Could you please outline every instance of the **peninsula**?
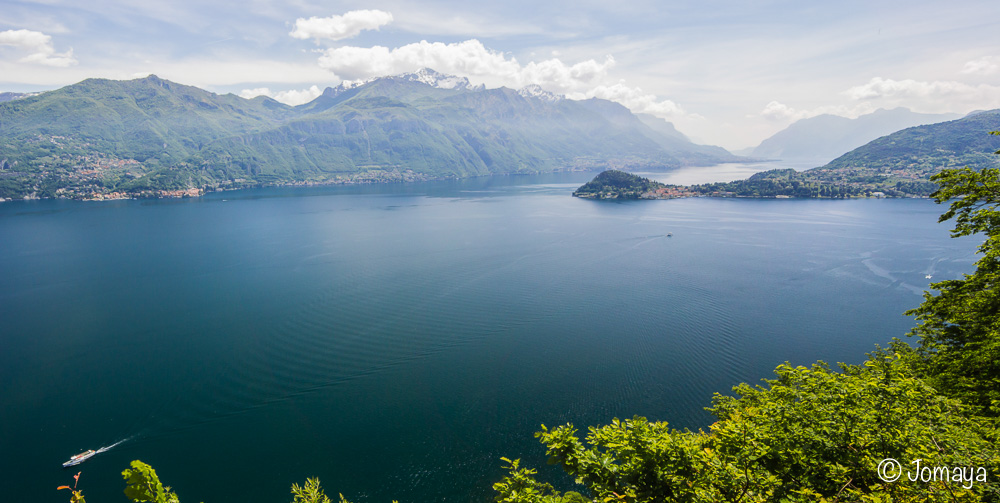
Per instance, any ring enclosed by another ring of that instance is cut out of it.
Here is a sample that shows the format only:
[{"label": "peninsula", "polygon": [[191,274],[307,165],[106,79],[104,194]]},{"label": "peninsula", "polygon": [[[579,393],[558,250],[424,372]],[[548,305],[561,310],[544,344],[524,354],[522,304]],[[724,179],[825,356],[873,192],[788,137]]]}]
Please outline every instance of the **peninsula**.
[{"label": "peninsula", "polygon": [[945,169],[969,167],[976,171],[988,168],[1000,168],[1000,161],[994,153],[1000,153],[1000,137],[988,133],[1000,128],[1000,110],[971,113],[959,120],[909,128],[877,139],[847,153],[823,166],[803,171],[791,169],[775,169],[758,173],[744,180],[686,186],[667,185],[618,171],[606,171],[574,192],[574,196],[599,199],[662,199],[697,196],[722,197],[779,198],[927,197],[938,188],[929,178]]}]

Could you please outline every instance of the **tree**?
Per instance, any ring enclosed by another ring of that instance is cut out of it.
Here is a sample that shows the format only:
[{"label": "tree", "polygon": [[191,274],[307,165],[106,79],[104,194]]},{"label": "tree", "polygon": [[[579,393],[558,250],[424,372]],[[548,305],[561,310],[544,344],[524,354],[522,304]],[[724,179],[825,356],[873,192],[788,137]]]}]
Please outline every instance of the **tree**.
[{"label": "tree", "polygon": [[154,469],[148,465],[138,460],[133,460],[130,469],[123,470],[122,474],[127,484],[124,494],[134,502],[167,503],[180,503],[177,495],[171,491],[170,487],[164,487],[160,481]]},{"label": "tree", "polygon": [[968,168],[941,171],[931,178],[941,187],[931,195],[939,203],[951,202],[950,209],[939,218],[940,223],[955,218],[954,237],[984,234],[986,240],[979,246],[975,272],[960,279],[947,280],[930,285],[938,294],[925,293],[923,303],[906,314],[915,315],[920,324],[908,335],[920,337],[917,365],[928,380],[938,389],[976,407],[979,413],[995,417],[1000,416],[1000,169],[984,169],[978,172]]},{"label": "tree", "polygon": [[[843,366],[839,373],[820,363],[810,368],[782,365],[776,369],[777,379],[766,381],[766,386],[740,385],[733,389],[739,397],[716,396],[711,412],[719,419],[708,432],[670,429],[667,424],[637,417],[590,429],[582,442],[572,424],[543,430],[535,434],[546,447],[548,455],[588,490],[595,501],[660,502],[880,501],[977,501],[997,497],[1000,465],[997,448],[985,436],[983,420],[966,417],[961,402],[941,396],[913,375],[900,355],[883,351],[874,353],[864,365]],[[508,478],[495,485],[500,503],[556,503],[566,497],[534,478],[534,472],[510,461]],[[879,462],[888,458],[898,459],[907,470],[916,459],[929,466],[981,467],[969,482],[955,480],[886,482],[878,477]]]}]

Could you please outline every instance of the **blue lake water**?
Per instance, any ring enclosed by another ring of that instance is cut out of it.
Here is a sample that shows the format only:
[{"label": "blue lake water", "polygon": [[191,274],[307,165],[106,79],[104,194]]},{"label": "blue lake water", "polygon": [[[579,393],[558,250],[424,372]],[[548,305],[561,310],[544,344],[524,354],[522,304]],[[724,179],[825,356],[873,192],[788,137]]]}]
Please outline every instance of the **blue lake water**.
[{"label": "blue lake water", "polygon": [[[54,490],[82,470],[80,484],[91,502],[125,501],[120,473],[133,458],[149,462],[185,502],[290,501],[289,485],[317,475],[327,490],[358,502],[491,501],[491,484],[502,476],[500,456],[522,459],[569,489],[572,483],[544,465],[544,449],[532,436],[541,423],[591,425],[637,414],[695,429],[708,426],[711,397],[742,381],[759,382],[781,363],[860,362],[875,345],[903,335],[913,324],[902,312],[917,305],[927,283],[972,271],[976,238],[949,239],[948,224],[935,223],[943,208],[928,200],[794,200],[694,199],[614,203],[571,198],[570,193],[594,174],[571,173],[408,185],[260,190],[211,194],[199,199],[101,202],[41,201],[0,204],[0,469],[9,501],[64,502],[69,495]],[[125,443],[71,470],[59,467],[70,455],[125,439]]]}]

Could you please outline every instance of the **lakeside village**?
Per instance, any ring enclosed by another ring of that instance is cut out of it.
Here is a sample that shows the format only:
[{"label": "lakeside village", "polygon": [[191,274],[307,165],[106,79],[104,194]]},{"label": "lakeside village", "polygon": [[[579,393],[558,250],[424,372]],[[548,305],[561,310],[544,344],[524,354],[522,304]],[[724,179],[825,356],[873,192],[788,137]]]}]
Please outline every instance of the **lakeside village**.
[{"label": "lakeside village", "polygon": [[187,166],[165,168],[147,165],[135,159],[124,159],[100,153],[95,153],[90,142],[81,142],[65,136],[38,136],[33,143],[46,144],[52,149],[48,155],[41,155],[32,160],[30,168],[23,169],[19,161],[0,157],[0,202],[57,198],[90,201],[102,201],[150,198],[185,198],[202,196],[207,192],[225,191],[266,186],[311,186],[413,182],[432,180],[430,176],[398,167],[386,169],[380,166],[358,166],[359,171],[354,173],[339,173],[308,180],[287,180],[266,182],[240,177],[224,179],[209,170]]},{"label": "lakeside village", "polygon": [[[221,169],[184,164],[167,167],[95,152],[92,144],[63,136],[39,136],[32,143],[46,146],[46,155],[34,156],[29,169],[22,169],[18,160],[0,159],[0,201],[56,198],[95,201],[147,198],[185,198],[202,196],[207,192],[234,190],[266,186],[311,186],[413,182],[434,180],[432,176],[401,167],[357,166],[357,172],[320,174],[305,180],[272,179],[255,181]],[[925,197],[936,188],[926,179],[930,173],[923,170],[895,168],[891,171],[879,171],[863,168],[816,169],[803,172],[787,169],[765,171],[740,181],[686,186],[668,185],[646,179],[621,170],[615,163],[604,163],[608,169],[572,193],[577,197],[593,199],[669,199],[695,197],[799,198]],[[570,165],[568,171],[586,170],[585,165]]]}]

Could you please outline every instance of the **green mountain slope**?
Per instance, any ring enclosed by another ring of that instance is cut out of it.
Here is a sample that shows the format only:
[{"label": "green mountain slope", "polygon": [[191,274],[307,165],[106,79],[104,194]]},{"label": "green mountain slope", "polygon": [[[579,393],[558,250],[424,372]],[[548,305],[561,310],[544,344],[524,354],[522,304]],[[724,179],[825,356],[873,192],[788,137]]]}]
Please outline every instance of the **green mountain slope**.
[{"label": "green mountain slope", "polygon": [[124,81],[92,79],[54,91],[5,103],[0,110],[0,147],[8,158],[28,161],[38,153],[25,144],[40,136],[63,136],[82,143],[89,143],[89,149],[139,161],[166,164],[180,161],[196,152],[206,143],[215,139],[273,127],[292,114],[292,108],[267,98],[247,100],[231,95],[220,96],[194,87],[180,85],[151,76],[143,79]]},{"label": "green mountain slope", "polygon": [[967,166],[977,170],[1000,167],[1000,158],[993,154],[1000,149],[1000,138],[988,133],[1000,129],[1000,109],[972,114],[960,119],[942,123],[913,127],[882,137],[839,157],[825,166],[803,171],[780,169],[758,173],[745,180],[723,183],[697,185],[686,188],[693,193],[705,195],[747,197],[829,197],[833,198],[882,196],[897,197],[928,196],[939,187],[928,178],[943,169]]},{"label": "green mountain slope", "polygon": [[1000,109],[971,114],[958,120],[909,128],[878,139],[839,157],[819,169],[824,170],[862,170],[877,173],[905,170],[924,179],[943,168],[968,166],[977,170],[988,167],[1000,167],[1000,161],[993,153],[1000,148],[1000,138],[988,135],[988,131],[1000,129]]},{"label": "green mountain slope", "polygon": [[[225,188],[259,184],[408,180],[605,167],[660,169],[739,160],[721,148],[698,146],[650,128],[619,104],[600,100],[577,101],[526,96],[505,88],[487,90],[429,71],[403,76],[380,78],[359,86],[328,89],[311,103],[292,108],[264,97],[249,100],[230,95],[220,95],[153,77],[128,81],[92,80],[34,96],[0,104],[0,197],[123,197],[131,195],[164,195],[164,191]],[[449,90],[429,85],[428,80],[450,78]]]}]

